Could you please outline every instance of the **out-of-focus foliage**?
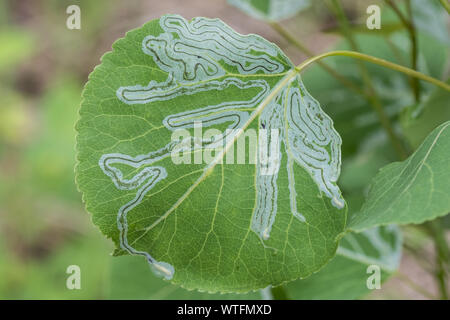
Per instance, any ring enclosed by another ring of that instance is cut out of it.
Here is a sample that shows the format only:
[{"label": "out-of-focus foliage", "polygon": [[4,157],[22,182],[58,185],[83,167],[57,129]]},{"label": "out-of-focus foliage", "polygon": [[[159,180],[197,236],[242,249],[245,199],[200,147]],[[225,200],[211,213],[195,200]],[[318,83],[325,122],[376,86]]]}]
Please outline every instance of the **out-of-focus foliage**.
[{"label": "out-of-focus foliage", "polygon": [[31,34],[23,30],[15,29],[2,29],[0,32],[0,42],[2,45],[0,48],[0,72],[4,72],[10,70],[15,66],[26,59],[30,57],[33,53],[36,43]]},{"label": "out-of-focus foliage", "polygon": [[230,4],[238,8],[247,14],[253,17],[258,19],[262,19],[268,21],[274,21],[283,20],[291,17],[296,15],[297,13],[306,8],[310,5],[310,0],[227,0]]},{"label": "out-of-focus foliage", "polygon": [[[32,135],[24,138],[20,133],[27,129],[22,119],[11,132],[18,133],[12,140],[10,131],[2,132],[4,144],[1,156],[0,177],[1,184],[0,193],[0,223],[2,250],[0,257],[0,268],[2,276],[0,283],[0,298],[36,298],[51,299],[74,298],[103,298],[110,258],[106,253],[108,246],[95,230],[89,226],[83,218],[84,212],[73,180],[74,152],[74,131],[73,127],[80,98],[80,86],[72,80],[59,78],[56,84],[36,104],[41,111],[39,119],[33,123]],[[82,272],[82,290],[68,290],[65,285],[67,276],[66,269],[71,264],[80,265]],[[7,112],[18,112],[30,125],[32,115],[27,107],[20,104],[13,104]]]},{"label": "out-of-focus foliage", "polygon": [[444,90],[440,88],[435,88],[421,103],[412,106],[406,109],[401,118],[402,128],[405,135],[411,145],[416,148],[420,145],[427,135],[430,132],[439,125],[450,118],[450,92]]},{"label": "out-of-focus foliage", "polygon": [[393,225],[386,228],[376,228],[367,230],[363,233],[357,234],[349,233],[341,242],[336,257],[319,272],[303,280],[298,280],[290,283],[285,287],[291,299],[354,299],[363,297],[370,291],[367,285],[368,273],[368,267],[375,265],[379,267],[381,281],[385,281],[398,267],[401,254],[401,232]]},{"label": "out-of-focus foliage", "polygon": [[[38,22],[39,27],[35,29],[11,22],[23,14],[21,4],[0,1],[0,25],[8,25],[0,30],[0,139],[0,299],[71,299],[104,298],[106,294],[108,275],[111,257],[106,253],[111,250],[109,245],[90,224],[81,203],[81,197],[76,189],[73,176],[75,157],[74,147],[75,135],[74,126],[81,97],[82,80],[77,72],[67,66],[60,68],[54,65],[46,69],[47,60],[64,51],[51,46],[39,36],[40,29],[56,15],[66,18],[58,12],[58,5],[46,3],[46,18]],[[66,286],[66,270],[69,265],[79,265],[82,273],[82,290],[68,290]],[[62,37],[48,34],[55,41],[64,41]],[[45,4],[35,2],[36,8]]]}]

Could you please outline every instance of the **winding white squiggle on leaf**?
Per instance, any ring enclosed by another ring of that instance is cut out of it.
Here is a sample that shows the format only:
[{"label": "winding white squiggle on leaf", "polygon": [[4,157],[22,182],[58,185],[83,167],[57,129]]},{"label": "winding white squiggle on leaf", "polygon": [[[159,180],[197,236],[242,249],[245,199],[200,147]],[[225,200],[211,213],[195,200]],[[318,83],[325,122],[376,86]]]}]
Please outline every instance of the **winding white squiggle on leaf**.
[{"label": "winding white squiggle on leaf", "polygon": [[265,240],[269,239],[271,229],[274,222],[277,211],[277,204],[278,194],[277,179],[282,157],[280,147],[282,138],[278,135],[283,132],[282,129],[283,125],[282,108],[277,102],[278,98],[268,106],[262,111],[259,121],[262,128],[259,135],[258,150],[260,160],[257,167],[257,174],[256,178],[257,194],[256,206],[254,210],[252,224],[252,229],[259,234],[261,238]]},{"label": "winding white squiggle on leaf", "polygon": [[[318,185],[320,190],[326,194],[331,199],[334,206],[341,209],[344,205],[344,201],[336,184],[338,178],[340,174],[340,151],[341,141],[340,137],[333,128],[332,120],[322,111],[319,104],[307,91],[301,81],[298,78],[293,81],[293,85],[288,88],[284,103],[287,107],[286,113],[287,121],[287,137],[286,137],[288,157],[292,157],[297,163],[308,171]],[[288,170],[290,175],[292,170]]]}]

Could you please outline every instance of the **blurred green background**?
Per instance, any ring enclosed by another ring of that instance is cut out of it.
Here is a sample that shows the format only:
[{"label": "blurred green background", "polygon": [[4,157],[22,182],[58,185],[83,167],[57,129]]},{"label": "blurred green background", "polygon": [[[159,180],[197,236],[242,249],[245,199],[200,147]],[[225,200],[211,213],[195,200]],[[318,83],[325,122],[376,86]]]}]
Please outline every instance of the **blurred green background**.
[{"label": "blurred green background", "polygon": [[[90,1],[48,0],[0,0],[0,299],[104,299],[111,298],[148,299],[261,298],[265,294],[257,292],[247,296],[213,295],[189,292],[155,278],[145,262],[135,257],[112,258],[113,245],[92,224],[74,184],[75,144],[75,125],[83,85],[102,54],[110,49],[112,43],[127,31],[165,13],[177,13],[189,18],[196,16],[219,17],[241,33],[257,33],[278,44],[296,64],[306,58],[263,22],[249,18],[222,0],[119,1],[115,0]],[[313,67],[303,75],[309,90],[326,107],[344,141],[342,186],[347,197],[359,203],[370,179],[380,167],[394,159],[393,153],[387,145],[369,108],[360,98],[353,97],[320,69]],[[336,23],[321,5],[316,5],[285,24],[315,52],[320,53],[342,45],[332,31]],[[433,16],[424,19],[420,35],[422,71],[441,79],[448,75],[448,20],[436,26]],[[406,77],[375,67],[371,72],[385,104],[394,116],[400,118],[406,106],[414,108]],[[358,39],[363,51],[397,62],[407,58],[403,46],[405,35],[401,32],[394,34],[377,32],[375,36],[362,33]],[[400,277],[393,277],[381,291],[367,297],[372,298],[428,298],[405,284]],[[401,266],[419,285],[432,293],[435,289],[432,278],[426,274],[426,269],[411,260],[413,255],[406,252]],[[417,228],[403,228],[411,250],[424,256],[433,254],[428,238]],[[367,5],[376,1],[344,1],[349,15],[357,22],[364,22]],[[81,30],[66,29],[66,7],[75,3],[81,7]],[[66,285],[66,267],[77,264],[81,269],[81,290],[67,290]],[[359,81],[351,61],[333,60],[346,75]],[[411,128],[410,141],[420,141],[423,137]],[[424,84],[425,95],[433,95],[433,87]],[[383,23],[392,18],[392,13],[387,12],[382,15]],[[391,49],[389,40],[397,47],[397,57]]]}]

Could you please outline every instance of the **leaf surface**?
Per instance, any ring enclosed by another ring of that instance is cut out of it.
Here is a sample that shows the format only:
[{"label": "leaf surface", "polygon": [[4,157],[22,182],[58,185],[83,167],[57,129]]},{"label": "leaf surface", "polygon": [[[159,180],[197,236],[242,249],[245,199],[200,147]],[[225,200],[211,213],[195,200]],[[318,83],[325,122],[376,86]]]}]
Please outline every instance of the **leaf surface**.
[{"label": "leaf surface", "polygon": [[117,244],[116,255],[133,254],[145,257],[155,272],[186,288],[214,292],[246,292],[304,277],[319,269],[333,257],[337,247],[337,237],[344,230],[347,209],[336,182],[340,172],[340,137],[333,128],[332,121],[321,109],[319,104],[306,90],[291,62],[277,46],[256,35],[241,36],[218,19],[195,18],[189,22],[177,15],[167,15],[130,32],[113,45],[113,51],[102,57],[102,64],[96,68],[85,88],[78,122],[76,179],[94,223]]}]

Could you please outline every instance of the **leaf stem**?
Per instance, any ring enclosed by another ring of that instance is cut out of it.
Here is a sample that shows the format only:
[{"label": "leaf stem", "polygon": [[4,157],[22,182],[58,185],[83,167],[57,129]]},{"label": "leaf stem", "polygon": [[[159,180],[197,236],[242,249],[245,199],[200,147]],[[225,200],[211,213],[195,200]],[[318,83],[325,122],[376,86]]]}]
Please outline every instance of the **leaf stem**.
[{"label": "leaf stem", "polygon": [[403,56],[402,58],[402,54],[398,48],[392,41],[388,36],[384,36],[384,38],[388,46],[389,46],[397,61],[403,64],[404,64],[405,60]]},{"label": "leaf stem", "polygon": [[410,246],[406,243],[404,243],[403,246],[404,250],[408,252],[415,260],[417,264],[421,266],[423,270],[432,275],[434,272],[433,268],[430,262],[426,259],[424,259],[424,256],[414,248]]},{"label": "leaf stem", "polygon": [[450,13],[450,2],[449,4],[448,0],[440,0],[440,1],[442,5],[446,10],[448,13],[449,15]]},{"label": "leaf stem", "polygon": [[429,228],[430,234],[433,239],[435,247],[436,253],[436,264],[435,277],[438,284],[441,297],[444,301],[449,299],[449,295],[447,291],[447,268],[449,261],[449,250],[445,235],[439,220],[434,220],[427,223],[427,227]]},{"label": "leaf stem", "polygon": [[327,57],[334,56],[344,56],[366,61],[375,64],[391,69],[433,84],[446,90],[450,92],[450,85],[446,83],[422,73],[395,63],[390,62],[386,60],[365,54],[353,51],[343,50],[339,50],[335,51],[332,51],[315,56],[306,60],[294,68],[298,71],[296,72],[301,72],[309,66],[314,63]]},{"label": "leaf stem", "polygon": [[[287,41],[309,57],[313,57],[315,54],[305,46],[297,39],[287,30],[283,26],[276,22],[270,22],[271,27]],[[339,74],[336,70],[324,63],[320,61],[317,63],[326,71],[345,86],[349,89],[358,94],[366,97],[366,93],[357,86],[355,84]]]}]

